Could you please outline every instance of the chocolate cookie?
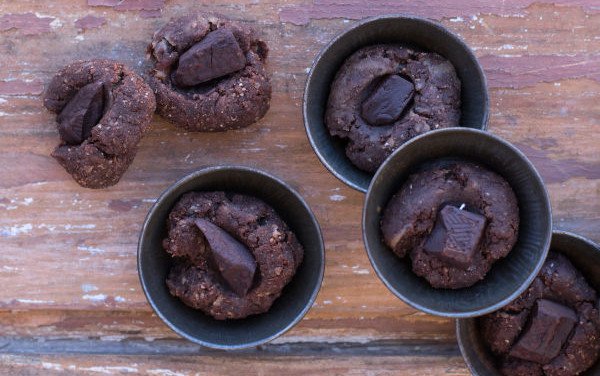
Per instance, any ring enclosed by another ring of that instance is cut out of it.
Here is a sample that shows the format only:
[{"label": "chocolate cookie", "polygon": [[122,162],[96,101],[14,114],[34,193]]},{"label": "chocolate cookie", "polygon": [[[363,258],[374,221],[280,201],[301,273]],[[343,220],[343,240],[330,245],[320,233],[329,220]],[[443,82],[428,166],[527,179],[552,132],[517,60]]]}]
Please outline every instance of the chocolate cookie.
[{"label": "chocolate cookie", "polygon": [[528,289],[514,301],[500,310],[480,318],[480,324],[484,339],[492,351],[497,356],[501,372],[508,376],[529,376],[533,375],[562,376],[578,375],[588,369],[598,360],[600,353],[600,318],[597,293],[586,281],[584,277],[565,256],[551,251],[539,274]]},{"label": "chocolate cookie", "polygon": [[194,14],[171,20],[155,33],[148,50],[155,66],[150,75],[149,81],[156,95],[157,101],[158,113],[171,122],[190,131],[223,131],[245,127],[254,123],[264,116],[269,108],[271,93],[271,87],[267,73],[264,67],[268,51],[266,44],[258,38],[252,28],[216,16],[203,14]]},{"label": "chocolate cookie", "polygon": [[258,199],[244,195],[221,192],[192,192],[182,196],[169,215],[168,224],[168,237],[163,242],[164,248],[175,260],[166,282],[171,293],[189,306],[199,309],[217,319],[237,319],[266,312],[281,294],[283,288],[290,282],[303,258],[303,249],[294,234],[271,207]]},{"label": "chocolate cookie", "polygon": [[485,277],[494,262],[504,257],[510,252],[517,240],[519,223],[519,212],[515,195],[507,182],[500,176],[474,163],[453,161],[435,163],[410,176],[400,189],[391,199],[384,210],[381,225],[384,241],[399,257],[411,256],[413,272],[425,278],[433,287],[454,289],[468,287]]},{"label": "chocolate cookie", "polygon": [[337,73],[330,90],[325,118],[325,122],[331,135],[347,140],[346,154],[353,164],[362,170],[374,173],[384,160],[397,148],[411,138],[431,130],[459,125],[460,111],[461,84],[451,63],[436,53],[422,52],[398,45],[376,45],[360,49],[348,58]]},{"label": "chocolate cookie", "polygon": [[62,142],[51,154],[81,186],[89,188],[103,188],[116,184],[132,162],[137,152],[138,143],[148,128],[156,106],[154,95],[143,79],[121,63],[107,60],[77,61],[63,68],[51,81],[45,93],[44,104],[46,108],[58,114],[57,118],[59,134]]}]

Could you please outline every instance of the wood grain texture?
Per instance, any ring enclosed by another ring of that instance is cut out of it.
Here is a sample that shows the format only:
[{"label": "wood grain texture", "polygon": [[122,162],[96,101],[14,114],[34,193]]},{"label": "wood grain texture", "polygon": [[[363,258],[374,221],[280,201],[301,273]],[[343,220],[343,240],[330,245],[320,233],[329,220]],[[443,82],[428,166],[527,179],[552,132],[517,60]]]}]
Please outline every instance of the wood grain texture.
[{"label": "wood grain texture", "polygon": [[[469,375],[461,359],[457,357],[450,358],[433,356],[427,357],[381,357],[375,356],[365,357],[357,356],[343,357],[275,357],[233,357],[221,356],[205,357],[189,356],[185,357],[145,356],[95,357],[73,356],[28,356],[0,355],[0,360],[9,374],[37,375],[93,375],[104,374],[111,375],[142,374],[164,376],[254,374],[267,376],[292,375],[325,375],[329,376],[346,375],[386,375],[436,376],[445,375],[460,376]],[[366,369],[372,371],[365,373]]]},{"label": "wood grain texture", "polygon": [[[152,314],[140,289],[136,271],[136,241],[146,213],[158,195],[178,178],[205,165],[235,163],[261,168],[286,180],[306,198],[320,221],[326,242],[327,262],[323,288],[305,320],[274,344],[305,344],[304,351],[319,343],[356,343],[367,353],[369,344],[385,341],[400,343],[417,340],[448,342],[454,339],[453,322],[417,312],[392,296],[374,274],[364,251],[360,230],[363,195],[349,188],[328,173],[311,150],[302,125],[301,102],[306,75],[314,57],[331,38],[352,24],[350,20],[391,12],[408,12],[437,19],[464,39],[474,49],[488,76],[491,99],[490,131],[516,144],[536,165],[547,184],[552,201],[555,226],[600,241],[600,11],[592,0],[534,1],[431,1],[427,3],[385,0],[372,7],[359,0],[259,0],[220,0],[202,3],[180,0],[105,0],[36,2],[38,1],[0,2],[0,193],[0,329],[3,336],[18,339],[66,339],[73,342],[100,339],[110,344],[126,341],[177,341],[177,337]],[[41,106],[41,93],[56,70],[73,60],[100,57],[121,60],[142,74],[148,68],[144,52],[153,32],[169,18],[193,10],[218,12],[256,25],[270,46],[269,68],[274,90],[270,111],[262,121],[246,129],[222,134],[192,134],[179,131],[156,116],[150,133],[142,142],[136,159],[118,186],[98,191],[82,189],[48,156],[59,140],[53,116]],[[94,367],[116,374],[135,372],[159,375],[240,372],[251,364],[264,375],[275,374],[288,365],[291,373],[362,374],[369,370],[376,374],[462,375],[468,373],[456,353],[448,356],[398,354],[361,356],[354,353],[336,357],[309,355],[287,358],[278,355],[234,357],[228,355],[188,357],[137,355],[103,358],[62,355],[7,355],[0,358],[0,363],[15,374],[50,374],[61,369],[75,374],[99,372]]]}]

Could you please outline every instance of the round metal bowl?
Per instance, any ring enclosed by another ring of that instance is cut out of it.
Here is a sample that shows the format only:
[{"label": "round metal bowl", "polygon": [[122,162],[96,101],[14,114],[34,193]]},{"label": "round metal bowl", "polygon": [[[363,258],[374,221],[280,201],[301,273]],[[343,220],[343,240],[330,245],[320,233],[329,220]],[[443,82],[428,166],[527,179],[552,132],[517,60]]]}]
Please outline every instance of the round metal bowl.
[{"label": "round metal bowl", "polygon": [[[148,213],[141,232],[138,248],[138,269],[141,285],[149,303],[158,316],[175,332],[191,341],[209,347],[223,349],[236,349],[260,345],[281,335],[300,321],[313,304],[321,285],[325,263],[324,246],[320,228],[314,215],[302,197],[283,181],[256,169],[236,166],[218,166],[203,169],[186,176],[171,186],[162,194]],[[171,267],[172,259],[162,247],[162,241],[167,235],[167,218],[174,205],[184,193],[192,191],[211,191],[215,190],[229,191],[257,197],[273,207],[294,233],[304,248],[304,259],[292,280],[285,288],[268,312],[237,320],[217,320],[184,304],[177,298],[170,294],[165,281]]]},{"label": "round metal bowl", "polygon": [[365,193],[373,175],[359,169],[350,162],[345,153],[345,141],[330,135],[324,121],[324,117],[331,85],[337,72],[345,60],[357,50],[366,46],[383,43],[402,44],[428,51],[435,52],[443,56],[453,64],[461,83],[461,113],[460,126],[486,130],[489,113],[489,101],[485,75],[474,54],[461,39],[437,22],[411,15],[384,15],[363,20],[334,38],[317,56],[309,73],[304,93],[303,108],[304,123],[309,140],[316,154],[327,169],[338,178],[354,189]]}]

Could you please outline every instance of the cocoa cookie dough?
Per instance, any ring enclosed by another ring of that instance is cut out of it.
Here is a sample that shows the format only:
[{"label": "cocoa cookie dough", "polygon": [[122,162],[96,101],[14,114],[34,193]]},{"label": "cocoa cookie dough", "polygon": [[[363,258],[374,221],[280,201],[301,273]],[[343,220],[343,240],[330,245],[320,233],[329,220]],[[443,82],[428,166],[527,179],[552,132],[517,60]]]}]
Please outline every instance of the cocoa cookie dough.
[{"label": "cocoa cookie dough", "polygon": [[539,274],[528,289],[514,301],[500,310],[480,318],[480,325],[484,340],[497,358],[501,373],[508,376],[566,376],[577,375],[588,369],[598,360],[600,352],[600,318],[597,293],[586,281],[584,277],[565,256],[551,251]]},{"label": "cocoa cookie dough", "polygon": [[265,66],[268,50],[266,44],[258,38],[254,30],[247,26],[224,19],[218,16],[203,14],[194,14],[171,20],[155,33],[148,50],[155,67],[150,73],[149,82],[156,94],[158,113],[174,124],[190,131],[223,131],[245,127],[256,122],[265,115],[270,106],[271,87]]},{"label": "cocoa cookie dough", "polygon": [[107,60],[76,61],[63,68],[51,81],[45,93],[44,104],[47,109],[58,114],[57,121],[61,142],[51,154],[81,186],[89,188],[102,188],[114,185],[118,182],[133,160],[137,152],[138,143],[148,128],[156,106],[154,94],[142,78],[121,63]]},{"label": "cocoa cookie dough", "polygon": [[272,208],[259,199],[244,195],[221,192],[192,192],[182,196],[168,216],[168,236],[163,242],[164,249],[175,259],[166,282],[171,293],[187,305],[200,310],[219,320],[243,318],[252,315],[267,312],[273,303],[281,294],[283,288],[290,282],[303,258],[304,250],[294,234]]},{"label": "cocoa cookie dough", "polygon": [[384,241],[398,257],[410,256],[414,273],[426,279],[433,287],[455,289],[471,286],[485,277],[494,262],[504,257],[510,252],[517,240],[519,224],[519,212],[516,196],[506,181],[498,175],[477,164],[460,161],[438,161],[411,175],[389,202],[384,210],[381,225]]},{"label": "cocoa cookie dough", "polygon": [[461,100],[461,84],[451,63],[436,53],[418,51],[398,45],[375,45],[360,49],[346,60],[336,75],[331,87],[325,117],[325,122],[331,135],[347,140],[346,154],[353,164],[362,170],[374,173],[384,160],[397,148],[411,138],[431,130],[459,125]]}]

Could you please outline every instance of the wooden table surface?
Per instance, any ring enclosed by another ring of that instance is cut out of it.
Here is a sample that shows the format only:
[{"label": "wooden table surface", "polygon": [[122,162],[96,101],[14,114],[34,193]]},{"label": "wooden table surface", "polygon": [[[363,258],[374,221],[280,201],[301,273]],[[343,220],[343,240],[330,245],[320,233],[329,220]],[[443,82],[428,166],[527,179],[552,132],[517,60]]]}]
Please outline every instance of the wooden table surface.
[{"label": "wooden table surface", "polygon": [[[320,164],[309,144],[302,124],[301,103],[306,75],[316,54],[332,37],[365,16],[405,12],[436,19],[463,38],[477,54],[487,74],[491,99],[490,131],[516,144],[535,164],[547,184],[552,202],[555,227],[576,232],[600,242],[600,7],[596,0],[482,0],[376,1],[350,0],[218,0],[202,2],[177,0],[95,0],[17,1],[1,0],[0,11],[0,374],[114,374],[141,373],[166,376],[196,374],[338,374],[469,375],[456,345],[453,321],[420,313],[395,298],[376,277],[365,253],[359,228],[364,195],[343,185]],[[136,272],[136,246],[142,221],[157,196],[178,178],[203,166],[229,163],[255,166],[285,179],[304,196],[320,220],[326,244],[327,260],[324,282],[316,303],[303,321],[287,334],[260,348],[238,352],[212,351],[178,338],[153,314],[142,293]],[[81,189],[49,155],[59,141],[53,115],[42,108],[41,94],[54,72],[76,58],[117,58],[142,73],[146,68],[145,49],[154,31],[172,16],[182,15],[192,10],[213,11],[253,23],[262,32],[271,49],[269,64],[274,90],[270,111],[262,121],[246,129],[222,134],[190,134],[179,131],[156,115],[149,135],[142,140],[137,157],[119,184],[104,190]]]}]

